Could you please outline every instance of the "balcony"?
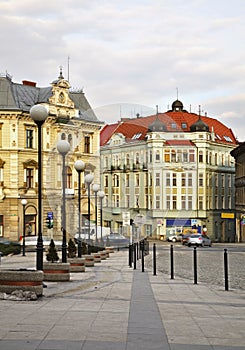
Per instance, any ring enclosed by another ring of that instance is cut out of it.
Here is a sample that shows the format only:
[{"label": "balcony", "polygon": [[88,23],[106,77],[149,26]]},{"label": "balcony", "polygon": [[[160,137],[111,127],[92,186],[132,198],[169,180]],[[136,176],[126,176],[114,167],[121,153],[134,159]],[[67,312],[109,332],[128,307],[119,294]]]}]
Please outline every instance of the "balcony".
[{"label": "balcony", "polygon": [[117,215],[121,214],[121,208],[117,207],[113,207],[115,208],[112,208],[112,213],[113,215]]},{"label": "balcony", "polygon": [[75,191],[74,192],[74,188],[66,188],[65,190],[65,194],[68,195],[74,195]]}]

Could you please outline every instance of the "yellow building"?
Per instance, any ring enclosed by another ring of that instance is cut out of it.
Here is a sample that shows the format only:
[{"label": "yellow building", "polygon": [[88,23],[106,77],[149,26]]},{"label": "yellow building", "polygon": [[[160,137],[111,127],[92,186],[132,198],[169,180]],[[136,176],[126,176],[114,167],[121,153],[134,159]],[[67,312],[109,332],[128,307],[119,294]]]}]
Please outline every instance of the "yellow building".
[{"label": "yellow building", "polygon": [[[48,117],[42,127],[42,136],[43,184],[42,188],[43,206],[43,235],[51,237],[61,238],[62,168],[62,158],[57,149],[57,142],[62,139],[66,139],[70,144],[70,150],[66,157],[66,171],[67,175],[66,194],[67,228],[68,238],[76,233],[78,229],[78,175],[73,163],[80,159],[87,165],[81,178],[82,188],[81,208],[82,214],[82,226],[88,217],[88,201],[86,189],[84,183],[84,175],[91,172],[94,176],[94,183],[100,183],[100,159],[99,154],[100,130],[103,123],[99,121],[90,106],[82,90],[73,91],[69,83],[63,76],[61,71],[57,80],[53,81],[49,87],[38,88],[36,83],[24,80],[21,84],[13,82],[11,76],[7,74],[0,74],[0,215],[0,236],[14,240],[18,240],[23,233],[24,222],[26,235],[37,235],[38,209],[38,128],[30,116],[30,108],[37,103],[45,106],[48,112]],[[95,218],[95,206],[91,196],[90,220]],[[48,229],[46,223],[47,215],[53,216],[53,228]],[[21,204],[22,199],[26,199],[27,203],[25,207]]]}]

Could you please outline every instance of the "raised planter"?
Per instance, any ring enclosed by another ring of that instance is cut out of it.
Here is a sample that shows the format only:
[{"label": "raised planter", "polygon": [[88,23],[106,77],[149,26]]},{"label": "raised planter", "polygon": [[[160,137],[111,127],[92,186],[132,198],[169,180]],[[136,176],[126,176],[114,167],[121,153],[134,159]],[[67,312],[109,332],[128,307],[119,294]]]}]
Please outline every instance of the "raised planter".
[{"label": "raised planter", "polygon": [[91,255],[95,256],[94,257],[94,262],[96,263],[100,263],[101,261],[101,257],[100,252],[96,253],[92,253]]},{"label": "raised planter", "polygon": [[30,291],[36,293],[37,296],[42,296],[43,292],[43,278],[44,276],[42,271],[22,269],[4,270],[4,269],[0,271],[0,292],[9,294],[16,290]]},{"label": "raised planter", "polygon": [[107,247],[104,249],[110,253],[114,253],[114,248],[112,247]]},{"label": "raised planter", "polygon": [[84,255],[85,261],[85,267],[93,267],[94,265],[94,256],[92,255]]},{"label": "raised planter", "polygon": [[107,250],[105,250],[106,256],[106,258],[109,258],[110,256],[110,252]]},{"label": "raised planter", "polygon": [[77,257],[75,258],[69,258],[68,257],[67,262],[70,263],[70,272],[85,272],[85,258],[81,258]]},{"label": "raised planter", "polygon": [[107,255],[106,251],[102,251],[100,252],[101,260],[105,260],[107,257]]},{"label": "raised planter", "polygon": [[70,263],[60,263],[44,262],[43,264],[43,268],[44,278],[43,276],[44,281],[69,281],[70,279]]}]

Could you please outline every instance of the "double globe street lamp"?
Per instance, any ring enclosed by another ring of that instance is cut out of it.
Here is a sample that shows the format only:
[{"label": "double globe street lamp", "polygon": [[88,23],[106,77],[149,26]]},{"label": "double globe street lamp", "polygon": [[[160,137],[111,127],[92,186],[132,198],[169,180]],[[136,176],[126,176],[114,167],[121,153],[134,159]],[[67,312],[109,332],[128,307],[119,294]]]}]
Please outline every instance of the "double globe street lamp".
[{"label": "double globe street lamp", "polygon": [[43,249],[42,226],[42,126],[48,116],[48,112],[45,106],[39,104],[34,106],[30,110],[30,115],[33,120],[36,124],[38,129],[38,234],[36,254],[36,270],[43,270]]},{"label": "double globe street lamp", "polygon": [[100,187],[98,184],[93,184],[92,189],[95,195],[95,244],[97,245],[98,238],[97,221],[98,216],[97,213],[97,195],[99,191]]},{"label": "double globe street lamp", "polygon": [[86,176],[85,174],[84,180],[87,185],[88,193],[88,245],[88,254],[92,253],[91,252],[91,248],[90,235],[91,226],[90,221],[90,190],[90,186],[93,181],[94,177],[92,174],[87,174]]},{"label": "double globe street lamp", "polygon": [[69,152],[70,148],[70,143],[65,140],[59,140],[57,144],[57,148],[58,152],[62,155],[62,228],[61,228],[63,233],[62,246],[62,263],[66,263],[67,261],[67,253],[66,234],[66,204],[65,191],[67,179],[67,174],[65,164],[65,157],[68,152]]},{"label": "double globe street lamp", "polygon": [[81,160],[77,160],[74,165],[75,168],[78,173],[78,257],[82,258],[82,252],[81,235],[81,173],[84,171],[85,167],[85,163]]},{"label": "double globe street lamp", "polygon": [[103,240],[102,227],[103,223],[102,214],[102,203],[103,199],[105,196],[105,192],[101,190],[97,192],[97,194],[100,200],[100,221],[101,237],[101,245],[103,245]]}]

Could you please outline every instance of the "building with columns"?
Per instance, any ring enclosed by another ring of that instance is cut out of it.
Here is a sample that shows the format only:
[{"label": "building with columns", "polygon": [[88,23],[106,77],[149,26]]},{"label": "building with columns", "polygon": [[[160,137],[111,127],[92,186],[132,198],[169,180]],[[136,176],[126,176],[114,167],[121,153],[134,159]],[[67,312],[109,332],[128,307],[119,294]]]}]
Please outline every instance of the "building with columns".
[{"label": "building with columns", "polygon": [[106,125],[101,132],[101,181],[106,197],[103,212],[103,217],[106,225],[110,227],[112,231],[128,233],[129,229],[124,217],[130,218],[134,231],[143,235],[166,239],[170,233],[184,233],[191,230],[203,231],[207,232],[213,241],[221,242],[236,241],[235,226],[235,193],[234,189],[235,171],[234,159],[230,153],[238,144],[232,130],[217,120],[206,115],[197,114],[186,111],[181,101],[177,100],[172,103],[172,108],[164,113],[158,112],[154,115],[130,119],[124,118],[120,122],[110,125]]},{"label": "building with columns", "polygon": [[[84,160],[86,167],[81,179],[82,185],[81,212],[83,226],[88,218],[88,200],[84,180],[85,173],[93,173],[95,183],[100,183],[100,158],[99,154],[100,138],[100,130],[103,124],[98,120],[82,90],[72,90],[69,82],[63,76],[61,70],[59,77],[47,87],[38,87],[36,83],[24,80],[21,84],[13,82],[12,78],[8,73],[0,75],[0,236],[14,240],[18,240],[23,233],[23,225],[25,221],[25,235],[37,235],[38,201],[38,143],[37,126],[30,116],[30,109],[33,105],[40,104],[44,105],[48,112],[48,116],[42,127],[43,186],[42,190],[43,204],[43,235],[61,239],[62,168],[62,158],[57,149],[57,142],[63,138],[70,143],[70,150],[66,157],[66,167],[67,181],[66,186],[67,238],[71,237],[78,231],[78,174],[74,167],[75,160]],[[51,215],[53,219],[53,227],[49,229],[46,225],[47,215]],[[90,219],[93,220],[95,216],[95,205],[91,199]],[[23,215],[22,199],[26,199],[27,203]]]}]

